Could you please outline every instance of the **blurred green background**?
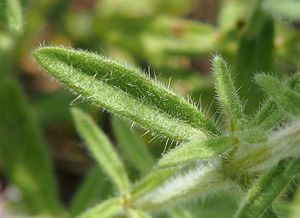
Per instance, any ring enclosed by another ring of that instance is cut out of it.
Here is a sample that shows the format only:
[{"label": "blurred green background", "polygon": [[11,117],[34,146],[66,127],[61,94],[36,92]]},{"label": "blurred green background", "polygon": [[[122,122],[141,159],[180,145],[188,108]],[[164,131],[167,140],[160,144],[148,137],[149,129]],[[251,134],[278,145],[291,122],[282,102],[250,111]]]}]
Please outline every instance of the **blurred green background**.
[{"label": "blurred green background", "polygon": [[[142,174],[138,167],[131,163],[127,150],[118,144],[120,137],[114,126],[111,115],[96,108],[86,102],[82,102],[57,83],[44,74],[32,58],[31,50],[41,45],[59,45],[90,50],[128,64],[140,67],[151,77],[163,82],[200,105],[207,114],[222,123],[216,104],[210,73],[212,54],[221,54],[230,63],[241,98],[245,102],[247,115],[251,116],[263,99],[261,92],[253,82],[253,75],[258,72],[267,72],[282,78],[298,71],[300,64],[300,0],[265,0],[261,1],[247,0],[23,0],[19,2],[21,15],[10,11],[8,0],[0,0],[0,177],[0,217],[17,215],[48,214],[55,216],[67,216],[68,206],[73,215],[112,194],[109,182],[94,166],[94,162],[85,149],[75,131],[69,110],[71,105],[82,107],[92,115],[114,143],[122,155],[133,180],[140,178]],[[214,197],[208,196],[204,201],[197,201],[189,206],[196,217],[221,217],[231,217],[236,207],[238,197],[228,193],[217,193]],[[282,217],[300,217],[300,191],[296,190],[297,185],[291,185],[284,198],[279,201],[277,209]],[[144,143],[151,152],[155,159],[159,158],[165,147],[166,141],[154,138],[135,128],[133,134],[142,136],[140,143]],[[84,180],[91,188],[84,193],[89,200],[85,202],[76,201],[77,191]]]}]

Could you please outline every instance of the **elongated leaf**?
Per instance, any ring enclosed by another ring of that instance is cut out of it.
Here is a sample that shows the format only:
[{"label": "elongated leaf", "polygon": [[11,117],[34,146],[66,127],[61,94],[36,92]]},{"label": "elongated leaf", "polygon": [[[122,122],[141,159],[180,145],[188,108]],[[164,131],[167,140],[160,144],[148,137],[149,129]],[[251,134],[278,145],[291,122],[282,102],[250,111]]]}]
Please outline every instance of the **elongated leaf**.
[{"label": "elongated leaf", "polygon": [[183,144],[172,150],[162,157],[157,166],[163,167],[167,167],[179,165],[190,161],[199,160],[206,160],[213,157],[221,154],[229,148],[235,144],[234,139],[229,137],[218,137],[202,141],[196,140]]},{"label": "elongated leaf", "polygon": [[115,134],[117,138],[118,143],[121,148],[132,165],[134,167],[142,173],[146,173],[147,172],[153,167],[154,161],[151,155],[147,149],[146,146],[134,132],[133,132],[128,124],[120,119],[114,118],[113,121],[113,126]]},{"label": "elongated leaf", "polygon": [[22,29],[22,12],[21,5],[19,1],[20,0],[0,0],[0,18],[6,22],[9,28],[13,31],[20,32]]},{"label": "elongated leaf", "polygon": [[258,74],[255,78],[257,82],[271,97],[276,103],[276,104],[284,110],[292,115],[296,116],[300,114],[300,95],[292,90],[287,86],[283,83],[274,78],[274,77],[262,74]]},{"label": "elongated leaf", "polygon": [[246,122],[245,117],[243,113],[243,106],[239,98],[232,79],[230,70],[225,61],[219,56],[215,56],[213,60],[213,70],[216,90],[220,103],[224,110],[226,118],[230,121],[230,128],[233,130],[239,129]]},{"label": "elongated leaf", "polygon": [[76,127],[80,135],[85,142],[88,148],[97,161],[104,170],[111,178],[112,182],[116,185],[119,191],[123,194],[128,192],[129,186],[129,181],[127,176],[126,171],[122,163],[107,137],[97,126],[92,119],[92,118],[79,109],[73,108],[72,111]]},{"label": "elongated leaf", "polygon": [[198,195],[204,195],[209,192],[213,189],[215,190],[223,185],[224,179],[223,175],[220,174],[218,167],[219,167],[217,162],[213,163],[215,164],[210,164],[196,167],[193,169],[183,171],[176,174],[170,177],[158,186],[151,187],[146,193],[138,198],[134,198],[134,204],[135,206],[145,210],[157,210],[179,202],[183,200],[187,200]]},{"label": "elongated leaf", "polygon": [[273,61],[274,41],[274,31],[273,20],[260,9],[260,5],[259,4],[250,19],[247,25],[240,41],[237,56],[237,64],[234,76],[236,80],[236,84],[239,89],[239,93],[242,100],[247,100],[247,104],[245,106],[245,113],[247,114],[251,113],[256,110],[262,98],[262,93],[253,81],[254,74],[258,71],[268,72],[272,71]]},{"label": "elongated leaf", "polygon": [[58,194],[53,173],[53,169],[49,155],[49,152],[43,140],[40,132],[29,108],[28,103],[20,88],[18,83],[12,78],[5,78],[3,74],[7,72],[0,72],[0,139],[0,149],[1,161],[4,165],[5,172],[10,182],[19,188],[24,198],[24,202],[32,214],[47,214],[57,215],[60,211],[60,204],[58,198]]},{"label": "elongated leaf", "polygon": [[278,124],[283,118],[285,115],[284,111],[272,100],[271,99],[267,99],[261,107],[256,115],[252,121],[252,124],[255,125],[259,126],[264,129],[266,129],[266,130],[271,128]]},{"label": "elongated leaf", "polygon": [[98,201],[98,202],[105,197],[107,197],[107,193],[110,191],[110,187],[108,183],[106,182],[103,174],[99,168],[98,166],[94,167],[89,171],[84,180],[76,192],[74,197],[72,199],[70,207],[70,211],[71,215],[75,217],[81,213],[86,209],[94,204]]},{"label": "elongated leaf", "polygon": [[164,87],[153,82],[142,75],[140,71],[131,67],[126,67],[118,63],[95,54],[57,47],[42,47],[35,50],[34,54],[40,64],[56,78],[81,95],[96,104],[108,110],[131,119],[146,128],[175,140],[188,140],[194,137],[203,138],[210,134],[218,134],[219,132],[213,123],[194,107],[183,99]]},{"label": "elongated leaf", "polygon": [[279,162],[277,166],[273,167],[268,173],[260,178],[249,191],[247,195],[242,202],[235,216],[237,218],[258,217],[269,207],[270,207],[275,198],[280,194],[290,181],[294,178],[296,174],[299,174],[300,166],[300,159],[295,159],[288,158]]},{"label": "elongated leaf", "polygon": [[88,210],[79,216],[81,218],[95,218],[99,217],[104,218],[110,218],[115,217],[121,214],[123,209],[122,200],[123,199],[115,198],[111,198],[96,206]]},{"label": "elongated leaf", "polygon": [[[277,125],[278,125],[279,122],[283,120],[286,115],[284,111],[274,102],[270,96],[264,103],[256,114],[255,116],[251,122],[253,126],[259,126],[264,129],[267,130],[272,128]],[[287,81],[287,85],[292,89],[299,93],[300,93],[300,74],[298,73],[290,77]]]}]

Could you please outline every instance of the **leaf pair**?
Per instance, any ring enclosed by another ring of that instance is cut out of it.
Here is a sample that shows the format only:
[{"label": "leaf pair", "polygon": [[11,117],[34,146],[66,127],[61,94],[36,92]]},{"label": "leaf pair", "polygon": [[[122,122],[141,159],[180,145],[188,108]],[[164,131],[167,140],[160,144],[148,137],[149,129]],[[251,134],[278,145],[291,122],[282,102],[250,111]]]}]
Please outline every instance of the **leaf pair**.
[{"label": "leaf pair", "polygon": [[[125,214],[132,218],[139,217],[149,217],[143,210],[140,210],[136,203],[144,196],[150,193],[174,175],[178,170],[178,168],[155,170],[131,188],[130,187],[128,178],[124,166],[119,158],[117,153],[104,134],[96,125],[90,117],[82,111],[78,109],[72,109],[72,111],[76,126],[80,135],[86,143],[87,146],[105,173],[110,177],[112,182],[118,188],[118,197],[113,198],[106,200],[82,213],[80,217],[93,217],[100,214],[104,217],[110,217]],[[79,203],[87,204],[81,201],[85,200],[86,202],[90,198],[84,194],[91,194],[88,185],[95,186],[94,181],[89,179],[84,185],[76,197],[71,207],[73,214],[77,214],[84,208]],[[133,164],[141,164],[138,161],[149,158],[149,154],[145,155],[146,151],[142,147],[137,149],[137,147],[144,145],[138,143],[128,150],[128,145],[126,145],[124,149],[129,152],[135,149],[137,150],[133,152],[141,151],[140,158],[136,159],[136,154],[130,154],[129,158]],[[124,139],[124,132],[131,134],[128,130],[126,125],[120,121],[115,120],[113,125],[120,124],[115,127],[118,139]],[[92,171],[91,178],[94,179],[98,182],[99,171]],[[145,168],[138,168],[143,174]],[[128,137],[124,142],[127,143]],[[132,140],[132,136],[128,138],[131,140]],[[148,171],[148,165],[146,169]]]}]

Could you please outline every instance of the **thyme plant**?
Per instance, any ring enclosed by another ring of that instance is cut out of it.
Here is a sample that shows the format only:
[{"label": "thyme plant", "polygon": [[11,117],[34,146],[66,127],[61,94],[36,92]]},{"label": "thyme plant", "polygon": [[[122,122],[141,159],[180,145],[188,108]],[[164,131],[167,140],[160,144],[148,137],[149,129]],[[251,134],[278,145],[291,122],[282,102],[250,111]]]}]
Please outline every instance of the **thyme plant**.
[{"label": "thyme plant", "polygon": [[[225,122],[218,122],[201,111],[192,101],[181,96],[157,81],[151,79],[138,69],[96,54],[62,47],[43,46],[34,50],[34,55],[39,64],[56,79],[70,89],[77,96],[113,113],[119,117],[135,124],[152,134],[177,143],[176,147],[170,150],[160,158],[151,170],[139,181],[132,183],[120,158],[104,133],[99,129],[90,116],[80,109],[73,108],[72,112],[78,132],[96,160],[115,186],[117,191],[115,195],[82,213],[79,217],[150,217],[158,211],[172,210],[172,206],[210,194],[220,190],[233,190],[244,195],[239,207],[234,216],[238,218],[267,216],[276,217],[276,213],[271,204],[300,172],[300,73],[295,74],[283,81],[267,74],[258,74],[253,78],[266,94],[265,101],[253,116],[244,114],[245,103],[241,101],[228,65],[221,56],[215,55],[212,61],[216,95]],[[143,150],[135,155],[141,154],[152,164],[154,160]]]}]

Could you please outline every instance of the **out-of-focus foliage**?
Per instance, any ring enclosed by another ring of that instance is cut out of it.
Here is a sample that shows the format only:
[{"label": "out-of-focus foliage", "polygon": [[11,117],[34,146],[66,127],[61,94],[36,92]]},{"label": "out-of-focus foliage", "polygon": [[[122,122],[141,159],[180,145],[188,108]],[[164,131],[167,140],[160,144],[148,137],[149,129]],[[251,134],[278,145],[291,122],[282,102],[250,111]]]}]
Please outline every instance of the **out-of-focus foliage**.
[{"label": "out-of-focus foliage", "polygon": [[[90,158],[74,148],[80,148],[69,109],[71,105],[79,106],[90,113],[109,135],[114,147],[120,154],[131,184],[151,171],[156,161],[171,145],[165,140],[156,138],[117,119],[110,122],[109,116],[100,114],[97,108],[84,101],[71,95],[41,73],[32,57],[31,51],[41,44],[51,45],[58,44],[96,51],[106,56],[146,69],[149,77],[163,82],[175,90],[201,104],[202,112],[217,118],[218,123],[234,130],[242,126],[232,119],[224,121],[223,117],[234,117],[226,104],[221,105],[225,113],[218,111],[218,104],[213,99],[215,91],[209,70],[211,54],[220,54],[228,60],[233,83],[241,97],[237,105],[245,111],[244,120],[254,117],[251,121],[251,125],[260,127],[243,133],[242,139],[247,141],[253,133],[261,140],[266,136],[257,135],[261,129],[268,131],[278,127],[278,123],[290,119],[290,114],[286,109],[297,111],[297,107],[279,106],[282,94],[259,82],[254,82],[254,75],[260,71],[273,75],[280,79],[297,71],[300,66],[300,36],[299,32],[300,4],[298,0],[222,0],[218,1],[202,0],[40,0],[0,0],[0,161],[1,184],[5,183],[4,191],[0,193],[4,198],[5,214],[12,215],[56,215],[68,214],[77,215],[116,193],[98,167],[90,167]],[[168,217],[220,217],[219,210],[225,211],[222,217],[232,217],[236,208],[234,201],[237,196],[222,194],[215,197],[208,196],[208,200],[200,203],[194,203],[186,210],[181,209],[169,211]],[[273,204],[274,210],[295,218],[299,216],[299,194],[292,190],[288,201]],[[69,188],[70,184],[65,184],[65,178],[72,174],[87,175],[75,193],[75,188]],[[288,87],[278,86],[284,91],[297,90],[297,75],[287,80]],[[177,170],[162,171],[158,176],[163,180]],[[221,150],[216,149],[202,154],[216,155],[227,149],[225,144]],[[209,13],[211,7],[215,10],[208,20],[199,19],[200,15]],[[170,110],[164,109],[168,116],[183,118],[184,114],[175,114]],[[278,94],[264,101],[264,93],[259,86],[260,84],[268,94]],[[146,215],[139,211],[129,211],[132,217]],[[147,102],[155,107],[164,107],[163,103]],[[188,151],[192,160],[197,153],[193,152],[192,145]],[[15,186],[19,190],[16,198],[11,191]],[[171,159],[165,159],[167,164],[175,164]],[[261,103],[260,113],[253,115]],[[156,216],[168,216],[163,213]],[[63,195],[63,202],[58,198]],[[278,85],[277,80],[271,80]],[[164,122],[160,126],[169,124]]]}]

